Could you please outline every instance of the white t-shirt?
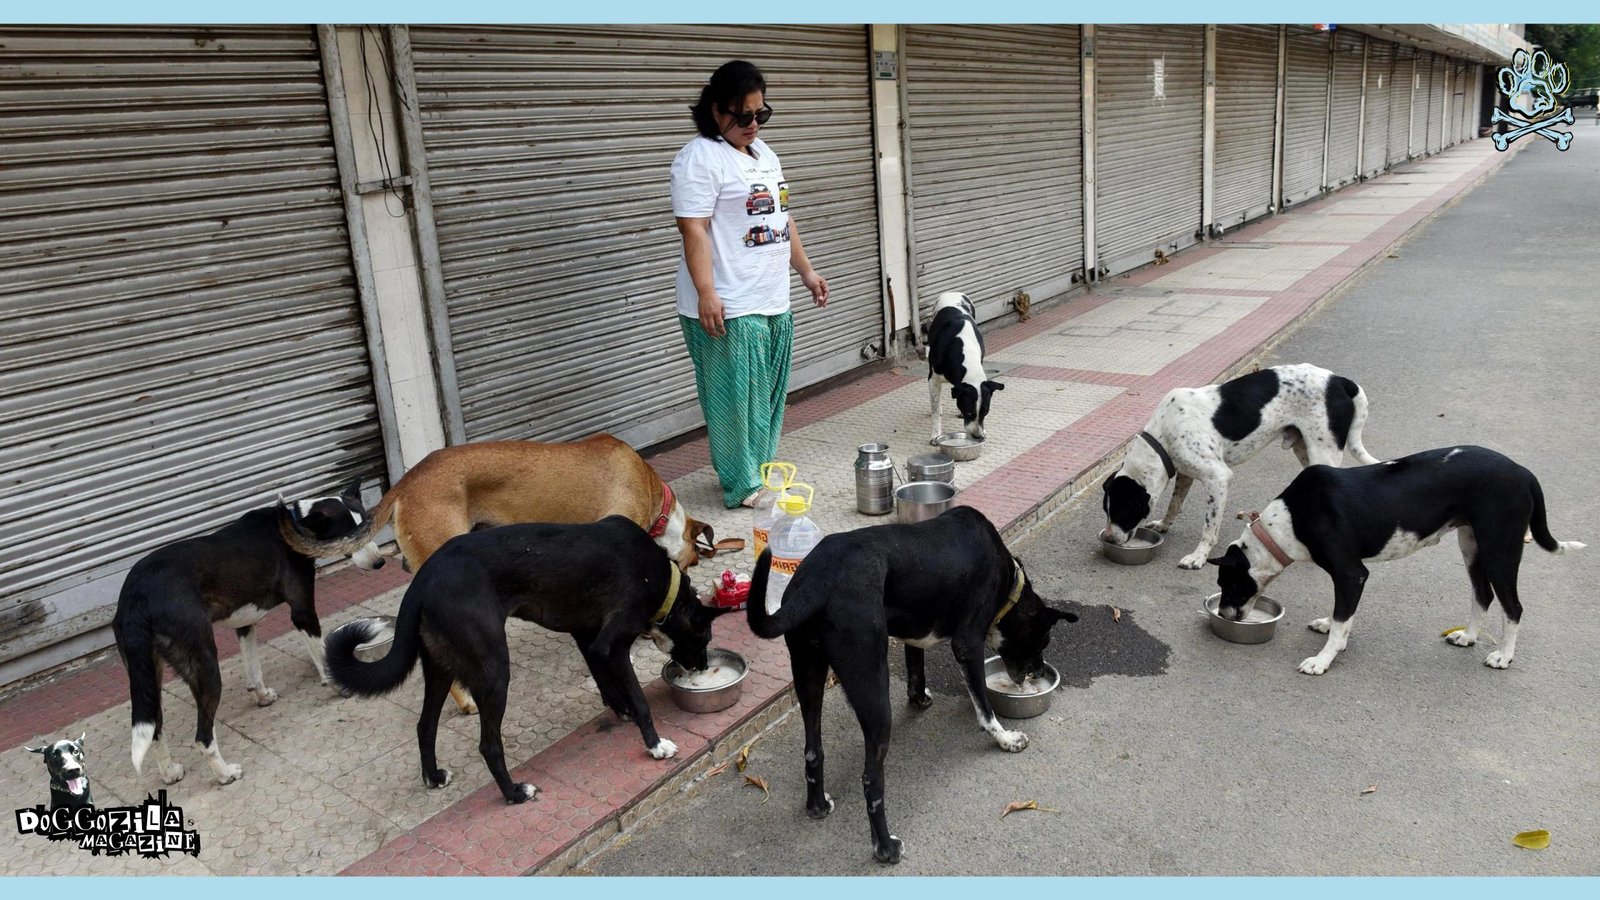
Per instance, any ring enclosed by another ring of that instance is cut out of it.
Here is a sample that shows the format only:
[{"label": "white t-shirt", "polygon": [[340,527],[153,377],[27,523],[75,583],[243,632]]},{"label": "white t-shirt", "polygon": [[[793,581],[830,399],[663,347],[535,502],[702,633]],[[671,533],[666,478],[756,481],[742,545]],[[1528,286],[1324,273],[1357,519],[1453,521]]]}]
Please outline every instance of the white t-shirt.
[{"label": "white t-shirt", "polygon": [[[788,191],[777,155],[759,138],[751,143],[754,158],[721,141],[698,136],[680,150],[671,168],[671,190],[674,216],[682,218],[711,218],[713,283],[724,306],[725,319],[752,314],[777,315],[790,310]],[[678,314],[697,319],[699,297],[689,273],[686,258],[680,253],[676,285]]]}]

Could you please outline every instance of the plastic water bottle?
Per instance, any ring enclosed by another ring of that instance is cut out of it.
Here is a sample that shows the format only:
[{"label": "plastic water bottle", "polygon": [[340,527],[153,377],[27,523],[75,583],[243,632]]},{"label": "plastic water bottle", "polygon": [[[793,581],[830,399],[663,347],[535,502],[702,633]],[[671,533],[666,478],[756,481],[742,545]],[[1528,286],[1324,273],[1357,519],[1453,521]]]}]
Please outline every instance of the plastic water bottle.
[{"label": "plastic water bottle", "polygon": [[824,537],[823,531],[807,514],[812,507],[813,487],[802,483],[793,483],[775,504],[780,516],[770,533],[771,560],[765,598],[765,608],[768,615],[775,614],[781,606],[783,595],[795,572],[805,557]]},{"label": "plastic water bottle", "polygon": [[753,505],[752,530],[754,557],[758,558],[769,541],[770,531],[780,515],[776,502],[794,482],[797,469],[792,463],[774,461],[762,464],[760,468],[762,486]]}]

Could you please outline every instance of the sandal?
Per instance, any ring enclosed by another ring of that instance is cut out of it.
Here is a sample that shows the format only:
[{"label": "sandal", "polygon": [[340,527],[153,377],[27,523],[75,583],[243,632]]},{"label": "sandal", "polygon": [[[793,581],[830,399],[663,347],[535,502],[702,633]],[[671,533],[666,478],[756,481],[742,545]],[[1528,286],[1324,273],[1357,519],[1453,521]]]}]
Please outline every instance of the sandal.
[{"label": "sandal", "polygon": [[755,502],[761,491],[758,489],[754,491],[741,501],[740,506],[746,508],[755,508]]}]

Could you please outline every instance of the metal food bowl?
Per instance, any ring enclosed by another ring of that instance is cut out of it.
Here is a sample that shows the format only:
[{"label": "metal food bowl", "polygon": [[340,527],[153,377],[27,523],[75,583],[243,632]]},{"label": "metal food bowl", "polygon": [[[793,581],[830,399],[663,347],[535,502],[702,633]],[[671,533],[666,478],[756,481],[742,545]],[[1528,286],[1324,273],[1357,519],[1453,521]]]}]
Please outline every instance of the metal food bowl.
[{"label": "metal food bowl", "polygon": [[1032,718],[1042,714],[1049,709],[1053,696],[1060,684],[1060,673],[1046,662],[1044,677],[1050,681],[1049,687],[1037,693],[1027,694],[1015,694],[997,690],[988,683],[989,676],[999,673],[1005,674],[1006,670],[1002,659],[998,654],[985,659],[985,690],[990,704],[997,715],[1012,719]]},{"label": "metal food bowl", "polygon": [[1163,535],[1145,526],[1138,526],[1127,543],[1120,545],[1102,540],[1102,550],[1107,559],[1123,565],[1142,565],[1154,559],[1164,539]]},{"label": "metal food bowl", "polygon": [[690,675],[677,662],[669,660],[663,667],[661,676],[668,686],[673,700],[681,709],[693,713],[711,713],[723,710],[735,704],[740,697],[743,682],[748,674],[748,664],[743,656],[732,650],[720,648],[709,648],[707,653],[708,667],[725,666],[736,670],[736,676],[731,682],[713,687],[702,688],[687,686],[679,682]]},{"label": "metal food bowl", "polygon": [[896,489],[894,495],[898,522],[910,524],[930,519],[948,510],[953,504],[957,491],[953,485],[942,482],[910,482]]},{"label": "metal food bowl", "polygon": [[392,616],[375,616],[367,617],[368,621],[379,623],[384,627],[385,633],[375,640],[357,645],[353,652],[357,659],[366,662],[375,662],[385,657],[389,651],[393,643],[396,618]]},{"label": "metal food bowl", "polygon": [[954,431],[941,434],[933,440],[935,444],[944,453],[956,461],[969,461],[977,458],[980,454],[985,442],[984,438],[975,438],[962,431]]},{"label": "metal food bowl", "polygon": [[1218,612],[1221,594],[1217,593],[1207,598],[1204,607],[1207,620],[1213,633],[1222,638],[1231,642],[1246,644],[1264,643],[1272,639],[1277,624],[1284,614],[1284,609],[1280,603],[1264,595],[1257,597],[1243,619],[1236,621],[1223,618]]}]

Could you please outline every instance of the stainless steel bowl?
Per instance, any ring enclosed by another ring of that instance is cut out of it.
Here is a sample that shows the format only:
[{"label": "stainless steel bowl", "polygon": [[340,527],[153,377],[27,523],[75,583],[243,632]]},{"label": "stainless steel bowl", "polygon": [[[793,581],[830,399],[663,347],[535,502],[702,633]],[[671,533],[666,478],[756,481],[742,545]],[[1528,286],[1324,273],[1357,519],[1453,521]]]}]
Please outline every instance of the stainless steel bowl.
[{"label": "stainless steel bowl", "polygon": [[962,431],[953,431],[940,434],[934,441],[935,445],[944,453],[956,461],[968,461],[978,458],[985,442],[984,438],[974,438]]},{"label": "stainless steel bowl", "polygon": [[367,619],[379,623],[384,628],[383,633],[373,640],[356,646],[353,652],[356,658],[365,662],[374,662],[380,660],[387,655],[392,645],[394,636],[395,616],[374,616]]},{"label": "stainless steel bowl", "polygon": [[668,686],[673,700],[680,708],[692,713],[711,713],[723,710],[735,704],[739,699],[744,681],[748,674],[748,665],[743,656],[732,650],[720,648],[709,648],[707,654],[709,666],[723,665],[736,669],[738,673],[733,682],[714,688],[696,688],[683,685],[678,682],[688,674],[677,662],[669,660],[663,667],[661,676]]},{"label": "stainless steel bowl", "polygon": [[1164,535],[1144,526],[1138,526],[1126,544],[1119,545],[1106,541],[1102,541],[1102,550],[1107,559],[1123,565],[1142,565],[1154,559],[1164,539]]},{"label": "stainless steel bowl", "polygon": [[996,655],[985,660],[985,689],[990,704],[997,715],[1013,719],[1031,718],[1042,714],[1049,709],[1053,696],[1060,683],[1060,674],[1052,665],[1045,664],[1046,676],[1052,684],[1046,689],[1034,694],[1012,694],[996,690],[988,684],[988,676],[1006,671],[1002,658]]},{"label": "stainless steel bowl", "polygon": [[941,514],[952,506],[957,492],[955,486],[941,482],[911,482],[896,488],[894,496],[898,521],[907,524],[923,521]]},{"label": "stainless steel bowl", "polygon": [[1285,614],[1281,604],[1264,595],[1258,596],[1242,620],[1236,621],[1226,619],[1219,615],[1220,593],[1207,597],[1204,607],[1207,620],[1213,633],[1228,641],[1245,644],[1265,643],[1272,638],[1277,624]]}]

